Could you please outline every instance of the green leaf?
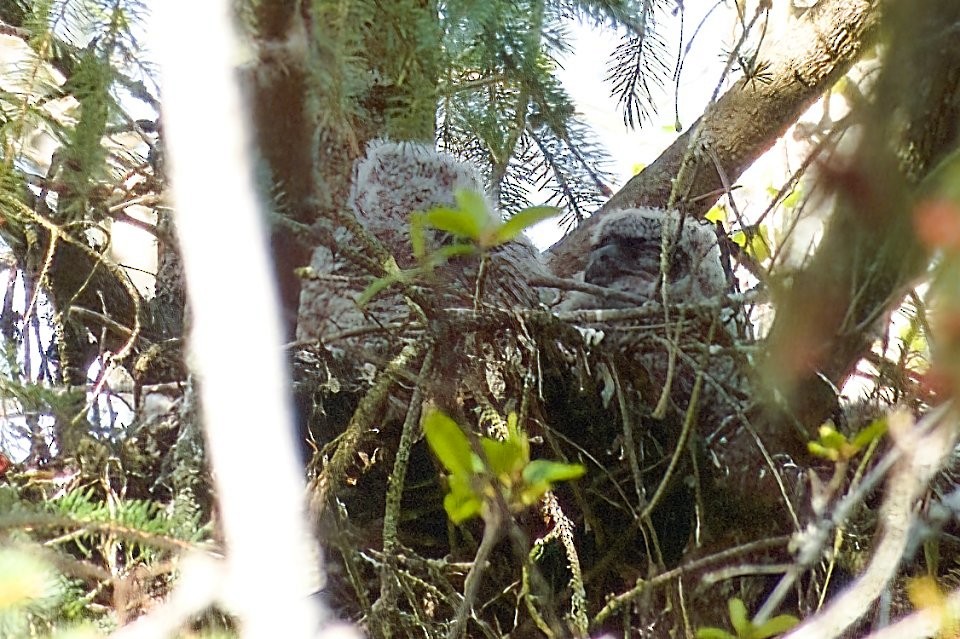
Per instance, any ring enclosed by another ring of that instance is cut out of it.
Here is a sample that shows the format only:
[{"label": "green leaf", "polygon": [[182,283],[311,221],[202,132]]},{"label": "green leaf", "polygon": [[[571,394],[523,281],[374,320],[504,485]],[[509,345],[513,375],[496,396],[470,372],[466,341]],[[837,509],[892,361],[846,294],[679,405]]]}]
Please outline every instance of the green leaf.
[{"label": "green leaf", "polygon": [[749,235],[742,230],[733,233],[730,239],[744,249],[747,254],[762,262],[770,257],[770,236],[769,231],[766,225],[762,224],[750,231]]},{"label": "green leaf", "polygon": [[488,223],[486,211],[481,215],[472,214],[465,211],[443,207],[437,207],[423,213],[425,222],[434,228],[476,241],[479,241]]},{"label": "green leaf", "polygon": [[819,431],[819,443],[825,447],[837,450],[840,450],[849,442],[843,434],[838,432],[832,424],[828,422],[820,426]]},{"label": "green leaf", "polygon": [[794,627],[799,623],[799,619],[793,615],[780,615],[770,619],[760,626],[755,626],[752,631],[751,639],[766,639],[786,632]]},{"label": "green leaf", "polygon": [[424,229],[426,222],[426,218],[424,212],[413,212],[410,217],[410,238],[413,254],[417,260],[423,260],[426,254],[426,246]]},{"label": "green leaf", "polygon": [[509,440],[501,441],[488,438],[482,438],[480,443],[487,461],[489,470],[493,475],[499,478],[504,476],[511,477],[523,467],[526,461],[523,456],[523,449],[514,441]]},{"label": "green leaf", "polygon": [[535,504],[546,491],[551,490],[556,482],[575,479],[585,474],[585,467],[575,464],[567,464],[545,460],[534,460],[524,467],[522,474],[524,484],[518,497],[523,505]]},{"label": "green leaf", "polygon": [[520,429],[517,412],[510,412],[507,416],[507,439],[518,442],[516,443],[521,449],[525,465],[530,459],[530,451],[529,440],[525,432]]},{"label": "green leaf", "polygon": [[441,206],[435,207],[421,214],[416,222],[480,243],[485,235],[489,235],[499,223],[490,212],[487,202],[479,192],[468,189],[458,189],[455,193],[456,208]]},{"label": "green leaf", "polygon": [[495,246],[514,239],[527,229],[542,221],[556,216],[561,212],[558,208],[550,206],[536,206],[522,209],[497,228],[492,242]]},{"label": "green leaf", "polygon": [[749,637],[749,634],[752,629],[752,624],[748,618],[746,606],[740,598],[732,598],[728,600],[728,610],[731,623],[738,637]]},{"label": "green leaf", "polygon": [[537,503],[542,496],[552,487],[548,484],[540,483],[542,484],[524,484],[516,494],[514,501],[518,504],[524,506],[529,506]]},{"label": "green leaf", "polygon": [[869,445],[875,440],[880,438],[886,433],[888,424],[887,419],[885,417],[873,421],[871,424],[857,432],[852,441],[853,445],[859,450]]},{"label": "green leaf", "polygon": [[492,218],[487,202],[484,198],[478,191],[471,189],[457,189],[454,194],[455,201],[462,212],[484,223],[489,222]]},{"label": "green leaf", "polygon": [[839,460],[840,455],[838,450],[831,448],[827,448],[816,442],[811,441],[807,443],[807,448],[810,453],[818,457],[834,462]]},{"label": "green leaf", "polygon": [[725,222],[727,218],[727,212],[726,207],[722,204],[716,204],[704,215],[705,219],[713,223],[720,222]]},{"label": "green leaf", "polygon": [[429,445],[446,469],[454,475],[462,475],[466,476],[474,472],[473,453],[468,439],[456,422],[444,413],[438,410],[429,410],[424,417],[423,427],[426,438]]},{"label": "green leaf", "polygon": [[696,635],[696,639],[737,639],[737,637],[729,632],[723,629],[713,627],[697,628]]},{"label": "green leaf", "polygon": [[558,482],[576,479],[583,476],[586,471],[585,466],[578,464],[569,464],[539,459],[532,461],[524,467],[522,474],[523,480],[529,484],[538,484],[545,483],[551,485]]},{"label": "green leaf", "polygon": [[429,261],[431,266],[435,266],[444,263],[450,259],[456,257],[473,254],[477,252],[477,247],[473,244],[456,243],[458,244],[445,245],[437,249],[431,256]]},{"label": "green leaf", "polygon": [[800,204],[803,194],[800,188],[794,188],[782,199],[782,205],[788,209],[793,209]]},{"label": "green leaf", "polygon": [[482,498],[476,491],[470,479],[473,476],[466,474],[453,474],[448,479],[449,491],[444,498],[444,508],[449,518],[453,523],[458,524],[468,519],[478,516],[482,513],[483,502]]},{"label": "green leaf", "polygon": [[405,280],[405,275],[401,272],[395,272],[374,280],[358,297],[356,301],[357,305],[361,307],[365,306],[371,300],[382,291],[396,283]]}]

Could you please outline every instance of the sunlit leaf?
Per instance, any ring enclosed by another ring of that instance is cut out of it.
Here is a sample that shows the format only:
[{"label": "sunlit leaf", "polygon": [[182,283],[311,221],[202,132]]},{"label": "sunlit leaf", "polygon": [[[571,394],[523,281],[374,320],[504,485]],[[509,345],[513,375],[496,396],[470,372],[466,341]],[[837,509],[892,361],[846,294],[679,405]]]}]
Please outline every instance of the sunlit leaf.
[{"label": "sunlit leaf", "polygon": [[732,598],[728,600],[728,607],[729,619],[738,637],[747,637],[752,625],[749,619],[746,607],[742,600],[738,598]]},{"label": "sunlit leaf", "polygon": [[782,205],[787,208],[790,209],[796,208],[800,203],[804,193],[798,188],[794,188],[782,199]]},{"label": "sunlit leaf", "polygon": [[524,484],[519,498],[524,505],[531,505],[541,498],[544,493],[552,489],[556,482],[575,479],[585,474],[585,467],[574,464],[567,464],[545,460],[534,460],[523,469],[523,476]]},{"label": "sunlit leaf", "polygon": [[499,441],[484,437],[480,442],[486,458],[490,472],[497,477],[505,476],[510,477],[519,472],[523,467],[526,461],[523,456],[523,451],[516,441]]},{"label": "sunlit leaf", "polygon": [[764,623],[758,626],[754,626],[751,631],[750,639],[766,639],[787,632],[799,623],[799,619],[791,615],[780,615],[770,619]]},{"label": "sunlit leaf", "polygon": [[819,427],[819,443],[825,447],[840,450],[847,441],[846,437],[837,431],[831,422],[827,422]]},{"label": "sunlit leaf", "polygon": [[487,225],[487,213],[473,214],[460,210],[443,207],[437,207],[427,211],[423,214],[425,222],[431,227],[476,241],[480,239]]},{"label": "sunlit leaf", "polygon": [[719,222],[726,222],[727,218],[727,210],[725,206],[721,204],[717,204],[708,211],[704,217],[707,220],[714,223]]},{"label": "sunlit leaf", "polygon": [[477,252],[477,248],[474,244],[454,243],[456,244],[445,245],[438,248],[431,256],[430,265],[438,265],[443,263],[454,257],[458,257],[473,254]]},{"label": "sunlit leaf", "polygon": [[570,464],[539,459],[531,461],[523,470],[522,477],[529,484],[537,484],[544,483],[549,484],[576,479],[583,476],[587,469],[581,464]]},{"label": "sunlit leaf", "polygon": [[860,430],[854,437],[852,441],[853,445],[858,449],[862,449],[870,444],[875,440],[881,437],[886,433],[887,427],[887,421],[884,417],[873,421],[870,425]]},{"label": "sunlit leaf", "polygon": [[445,468],[454,475],[459,474],[466,475],[474,471],[472,460],[473,454],[468,439],[456,422],[439,410],[431,410],[426,413],[423,423],[424,432],[429,445]]},{"label": "sunlit leaf", "polygon": [[945,605],[946,601],[945,595],[934,577],[928,575],[924,575],[916,578],[910,579],[907,584],[907,591],[908,597],[915,608],[920,609],[940,608]]},{"label": "sunlit leaf", "polygon": [[696,634],[696,639],[737,639],[737,637],[728,631],[718,628],[712,627],[698,628]]},{"label": "sunlit leaf", "polygon": [[494,234],[494,244],[500,244],[514,239],[527,229],[542,221],[552,218],[560,214],[560,209],[550,206],[535,206],[526,208],[518,212],[497,228]]},{"label": "sunlit leaf", "polygon": [[747,254],[759,261],[767,260],[770,256],[769,248],[770,238],[766,225],[760,225],[756,229],[752,230],[749,235],[745,232],[741,230],[732,234],[731,240],[743,248]]},{"label": "sunlit leaf", "polygon": [[474,517],[478,516],[482,513],[483,499],[476,491],[470,480],[470,474],[452,474],[448,479],[449,492],[444,498],[444,508],[449,518],[453,523],[457,524]]},{"label": "sunlit leaf", "polygon": [[426,253],[425,228],[426,221],[424,212],[414,212],[410,218],[410,239],[414,257],[418,260],[424,260]]},{"label": "sunlit leaf", "polygon": [[807,449],[812,455],[834,462],[839,461],[840,455],[839,451],[835,449],[825,447],[817,442],[812,441],[807,443]]},{"label": "sunlit leaf", "polygon": [[454,194],[455,200],[460,211],[467,214],[485,225],[491,220],[491,217],[488,203],[478,191],[471,189],[457,189]]}]

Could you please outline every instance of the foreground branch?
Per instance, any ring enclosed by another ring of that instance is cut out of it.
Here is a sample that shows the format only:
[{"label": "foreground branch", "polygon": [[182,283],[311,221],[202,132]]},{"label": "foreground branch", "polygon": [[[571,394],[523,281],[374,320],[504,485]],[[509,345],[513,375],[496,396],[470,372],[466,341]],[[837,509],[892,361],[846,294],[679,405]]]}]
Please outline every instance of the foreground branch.
[{"label": "foreground branch", "polygon": [[[792,288],[778,301],[776,319],[771,329],[767,371],[780,387],[795,411],[806,415],[806,427],[814,427],[829,415],[829,404],[811,411],[810,389],[818,387],[820,374],[840,388],[876,339],[876,329],[925,270],[929,256],[915,235],[913,209],[931,190],[927,183],[937,164],[956,147],[960,120],[960,35],[955,26],[960,18],[960,6],[950,0],[926,0],[907,4],[891,3],[889,19],[892,34],[870,108],[864,112],[864,131],[859,147],[847,166],[833,166],[823,172],[823,182],[839,196],[829,226],[809,265],[795,276]],[[925,81],[917,82],[916,69],[924,69]]]},{"label": "foreground branch", "polygon": [[[228,572],[218,596],[237,612],[244,637],[265,637],[276,632],[281,622],[286,637],[314,637],[320,616],[307,596],[319,562],[304,516],[304,481],[298,476],[290,407],[286,400],[288,382],[284,370],[275,291],[271,285],[260,214],[253,184],[253,169],[240,98],[230,57],[238,47],[233,37],[228,2],[206,2],[190,10],[196,19],[185,23],[177,18],[188,9],[183,2],[163,4],[167,47],[162,52],[165,110],[183,256],[194,309],[191,344],[201,379],[202,405],[227,552]],[[205,56],[188,56],[173,43],[185,41],[206,41]],[[229,211],[230,241],[209,241],[222,232],[223,217],[215,211]],[[211,153],[217,153],[223,160],[210,166]],[[211,191],[211,178],[223,188]],[[250,472],[255,461],[260,472]],[[242,360],[236,357],[242,343]],[[211,169],[222,171],[212,178]]]}]

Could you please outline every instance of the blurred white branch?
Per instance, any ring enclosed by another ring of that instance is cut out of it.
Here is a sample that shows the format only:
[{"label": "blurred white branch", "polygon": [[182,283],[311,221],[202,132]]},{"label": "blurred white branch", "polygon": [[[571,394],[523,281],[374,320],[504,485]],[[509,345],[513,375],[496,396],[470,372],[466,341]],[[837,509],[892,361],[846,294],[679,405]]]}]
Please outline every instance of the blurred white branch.
[{"label": "blurred white branch", "polygon": [[866,612],[895,576],[909,541],[909,533],[915,518],[916,505],[929,483],[953,449],[956,442],[956,415],[949,404],[932,410],[916,425],[908,414],[902,411],[890,415],[890,435],[894,443],[894,450],[887,454],[899,456],[888,476],[885,498],[881,512],[882,527],[870,563],[856,581],[820,612],[788,634],[784,639],[830,639],[841,636],[843,632]]},{"label": "blurred white branch", "polygon": [[164,116],[178,224],[192,308],[191,362],[200,379],[201,401],[226,545],[226,573],[219,599],[238,615],[243,637],[315,637],[323,616],[308,594],[319,588],[319,555],[304,517],[304,485],[295,451],[290,408],[285,400],[288,382],[281,355],[281,332],[263,225],[253,181],[250,137],[232,62],[238,49],[227,0],[206,0],[200,3],[177,0],[157,4],[157,44],[163,80]]}]

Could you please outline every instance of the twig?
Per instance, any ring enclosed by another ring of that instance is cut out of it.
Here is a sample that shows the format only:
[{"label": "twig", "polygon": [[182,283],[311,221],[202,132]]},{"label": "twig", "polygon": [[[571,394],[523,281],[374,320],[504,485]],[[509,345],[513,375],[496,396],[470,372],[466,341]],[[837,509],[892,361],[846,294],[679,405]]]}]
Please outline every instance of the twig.
[{"label": "twig", "polygon": [[[411,450],[419,433],[422,397],[422,388],[418,384],[413,390],[396,453],[393,469],[389,480],[384,510],[383,537],[384,560],[380,575],[381,582],[380,599],[374,604],[373,611],[383,614],[396,607],[397,589],[397,566],[396,555],[399,547],[398,534],[398,525],[401,513],[401,501]],[[428,379],[433,360],[433,348],[426,352],[420,372],[420,379]]]},{"label": "twig", "polygon": [[[908,544],[911,525],[915,517],[914,507],[928,484],[952,450],[955,442],[955,419],[948,419],[951,407],[948,403],[930,411],[919,424],[914,424],[909,416],[902,413],[891,415],[891,435],[896,447],[887,455],[897,459],[889,475],[887,492],[881,512],[883,530],[871,560],[859,578],[819,613],[787,635],[787,639],[830,639],[840,636],[852,624],[862,616],[887,586],[898,568]],[[765,618],[758,613],[757,623],[762,623]]]},{"label": "twig", "polygon": [[639,597],[650,588],[657,587],[685,574],[693,573],[715,563],[720,563],[745,554],[786,546],[790,539],[790,536],[778,536],[727,549],[723,551],[683,565],[655,576],[647,580],[640,579],[633,588],[611,598],[608,602],[592,621],[591,627],[596,628],[626,605]]},{"label": "twig", "polygon": [[462,636],[467,619],[471,612],[479,591],[480,578],[486,567],[493,549],[503,532],[501,523],[502,515],[495,504],[491,504],[489,514],[484,517],[484,533],[472,565],[464,583],[464,596],[447,635],[448,639],[458,639]]}]

